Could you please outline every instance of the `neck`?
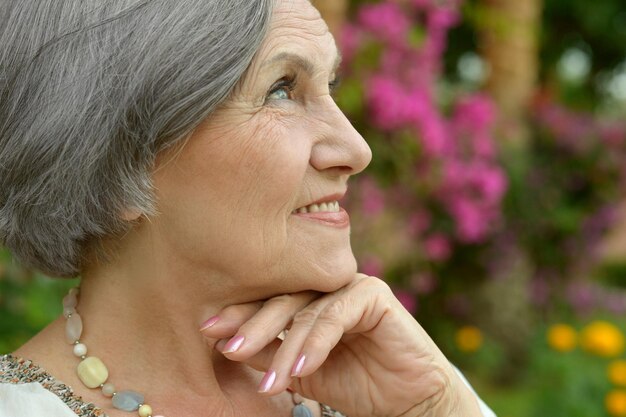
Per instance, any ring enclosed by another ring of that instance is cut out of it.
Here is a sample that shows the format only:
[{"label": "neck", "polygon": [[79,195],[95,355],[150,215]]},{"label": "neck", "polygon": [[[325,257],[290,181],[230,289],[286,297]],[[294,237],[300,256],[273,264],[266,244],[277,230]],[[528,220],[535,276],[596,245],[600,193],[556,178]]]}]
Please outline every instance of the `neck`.
[{"label": "neck", "polygon": [[[145,394],[156,413],[172,404],[173,408],[168,414],[180,414],[181,393],[185,393],[185,404],[197,404],[203,410],[187,410],[186,414],[199,415],[243,415],[238,404],[248,404],[263,400],[256,393],[260,375],[241,364],[229,361],[213,349],[218,340],[209,340],[201,336],[199,329],[202,322],[216,313],[235,298],[225,278],[170,263],[164,258],[150,258],[150,262],[142,262],[142,257],[130,257],[85,271],[77,309],[83,319],[84,325],[83,342],[88,345],[90,355],[99,356],[109,368],[111,382]],[[207,414],[207,403],[212,407],[212,413]],[[255,414],[253,409],[246,414]]]},{"label": "neck", "polygon": [[[84,270],[77,310],[83,319],[84,329],[81,340],[88,348],[87,356],[98,356],[109,369],[109,381],[122,391],[128,389],[142,393],[156,414],[173,415],[223,416],[248,415],[288,415],[292,406],[290,395],[284,395],[269,399],[258,395],[256,391],[262,375],[244,365],[227,360],[213,348],[217,340],[204,339],[199,331],[202,322],[215,314],[225,306],[253,300],[242,298],[242,293],[261,298],[257,292],[239,289],[226,278],[214,272],[198,272],[200,268],[183,267],[164,257],[148,256],[129,252],[129,256],[101,265],[94,265]],[[103,406],[110,416],[134,414],[118,413],[107,407],[111,403],[97,390],[89,390],[81,385],[74,371],[79,360],[71,354],[73,348],[64,341],[64,319],[60,319],[22,349],[16,351],[18,355],[42,360],[44,367],[74,388],[77,393],[87,400]],[[41,352],[48,352],[51,345],[59,353],[52,358],[42,357]],[[152,253],[168,253],[151,247]]]}]

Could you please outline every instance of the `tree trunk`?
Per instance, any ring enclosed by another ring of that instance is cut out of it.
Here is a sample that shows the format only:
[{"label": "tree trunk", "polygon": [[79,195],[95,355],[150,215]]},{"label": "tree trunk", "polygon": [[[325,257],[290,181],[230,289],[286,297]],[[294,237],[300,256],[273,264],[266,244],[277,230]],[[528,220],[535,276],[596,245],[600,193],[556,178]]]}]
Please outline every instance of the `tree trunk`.
[{"label": "tree trunk", "polygon": [[346,20],[349,4],[348,0],[312,0],[312,4],[317,8],[328,25],[332,34],[337,38],[340,29]]},{"label": "tree trunk", "polygon": [[539,51],[538,40],[541,22],[542,0],[481,0],[478,25],[480,49],[491,69],[486,88],[498,105],[501,112],[500,131],[503,138],[515,145],[523,146],[529,139],[530,134],[526,122],[529,106],[536,90],[539,67]]},{"label": "tree trunk", "polygon": [[[539,64],[539,33],[541,22],[542,0],[481,0],[478,15],[480,51],[491,68],[486,89],[496,103],[500,112],[497,135],[501,138],[501,151],[508,155],[507,159],[524,161],[531,135],[528,123],[530,107],[537,87]],[[529,257],[521,245],[514,245],[513,249],[503,254],[502,266],[478,289],[482,303],[476,318],[483,328],[505,348],[505,363],[501,370],[500,377],[504,382],[513,380],[525,367],[530,338],[535,318],[530,301],[529,291],[534,267]],[[518,169],[525,169],[516,163]]]}]

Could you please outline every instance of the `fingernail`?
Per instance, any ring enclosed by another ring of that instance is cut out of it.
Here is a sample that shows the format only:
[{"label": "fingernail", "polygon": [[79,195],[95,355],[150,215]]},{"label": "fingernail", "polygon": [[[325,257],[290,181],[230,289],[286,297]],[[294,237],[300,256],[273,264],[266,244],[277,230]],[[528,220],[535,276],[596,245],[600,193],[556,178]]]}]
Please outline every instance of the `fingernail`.
[{"label": "fingernail", "polygon": [[218,316],[214,316],[205,321],[202,325],[200,329],[200,331],[206,330],[214,325],[219,321],[219,317]]},{"label": "fingernail", "polygon": [[306,357],[304,354],[300,354],[292,369],[291,376],[294,377],[299,377],[302,371],[305,361]]},{"label": "fingernail", "polygon": [[229,342],[225,345],[224,350],[222,353],[232,353],[237,351],[241,346],[245,339],[244,336],[237,336],[227,341]]},{"label": "fingernail", "polygon": [[264,376],[260,384],[258,392],[263,393],[265,393],[269,391],[272,387],[275,381],[276,377],[276,372],[272,370],[268,370]]}]

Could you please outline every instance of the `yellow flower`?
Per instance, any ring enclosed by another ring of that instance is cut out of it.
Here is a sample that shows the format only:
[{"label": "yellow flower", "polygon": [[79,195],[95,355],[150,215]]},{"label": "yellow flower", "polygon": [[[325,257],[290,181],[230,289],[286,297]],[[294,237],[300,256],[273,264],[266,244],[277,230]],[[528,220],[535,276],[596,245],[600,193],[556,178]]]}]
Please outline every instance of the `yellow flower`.
[{"label": "yellow flower", "polygon": [[622,332],[614,324],[604,321],[594,321],[585,327],[582,331],[580,341],[582,348],[588,352],[603,357],[614,357],[620,355],[624,350],[625,341]]},{"label": "yellow flower", "polygon": [[626,416],[626,390],[612,390],[606,395],[605,400],[605,406],[608,412],[612,416],[619,417]]},{"label": "yellow flower", "polygon": [[482,346],[483,342],[483,336],[481,330],[474,326],[463,326],[457,331],[456,336],[456,343],[459,349],[464,352],[475,352]]},{"label": "yellow flower", "polygon": [[607,371],[608,377],[611,382],[616,385],[621,386],[626,386],[626,360],[616,360],[609,364]]},{"label": "yellow flower", "polygon": [[555,324],[549,328],[547,335],[547,340],[550,347],[559,352],[567,352],[575,349],[577,342],[577,334],[573,327],[565,324]]}]

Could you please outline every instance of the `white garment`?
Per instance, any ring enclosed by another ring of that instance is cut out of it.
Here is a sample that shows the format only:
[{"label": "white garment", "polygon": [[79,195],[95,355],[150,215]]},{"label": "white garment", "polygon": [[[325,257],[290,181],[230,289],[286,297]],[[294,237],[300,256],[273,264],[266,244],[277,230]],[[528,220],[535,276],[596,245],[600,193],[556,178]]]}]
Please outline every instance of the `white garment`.
[{"label": "white garment", "polygon": [[0,383],[0,417],[77,417],[75,413],[57,396],[44,388],[38,383],[12,384],[4,383]]}]

